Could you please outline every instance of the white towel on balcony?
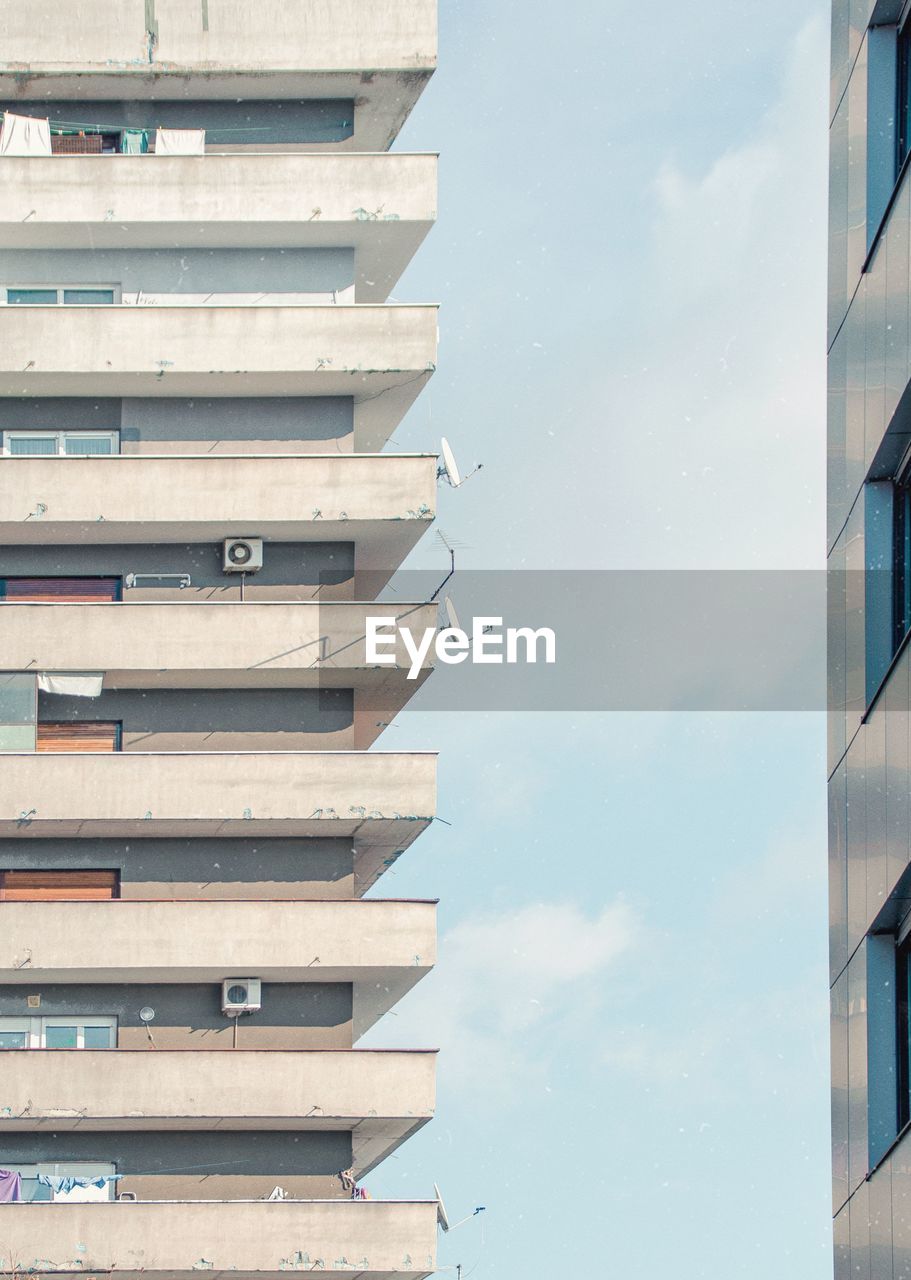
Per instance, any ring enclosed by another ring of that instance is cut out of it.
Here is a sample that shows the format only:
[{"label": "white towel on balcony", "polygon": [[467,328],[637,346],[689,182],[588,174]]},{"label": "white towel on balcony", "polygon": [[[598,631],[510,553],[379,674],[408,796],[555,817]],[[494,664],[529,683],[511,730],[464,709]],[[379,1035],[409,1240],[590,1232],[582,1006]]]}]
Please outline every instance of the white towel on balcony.
[{"label": "white towel on balcony", "polygon": [[50,672],[38,674],[38,688],[43,692],[68,696],[89,697],[99,697],[102,691],[103,681],[103,673],[58,674]]},{"label": "white towel on balcony", "polygon": [[159,128],[156,132],[155,145],[155,154],[160,155],[200,155],[205,153],[205,130],[187,130],[163,129]]},{"label": "white towel on balcony", "polygon": [[52,155],[49,120],[18,115],[5,111],[0,129],[0,155],[21,156]]}]

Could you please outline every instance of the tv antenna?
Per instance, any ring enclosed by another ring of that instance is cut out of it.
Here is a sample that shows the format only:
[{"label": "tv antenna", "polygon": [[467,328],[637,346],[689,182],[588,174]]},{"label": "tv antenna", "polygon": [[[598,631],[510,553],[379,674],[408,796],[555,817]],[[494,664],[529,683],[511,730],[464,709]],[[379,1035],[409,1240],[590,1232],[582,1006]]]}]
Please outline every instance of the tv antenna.
[{"label": "tv antenna", "polygon": [[456,549],[465,545],[457,543],[440,530],[436,530],[436,537],[449,554],[450,560],[450,567],[449,571],[435,591],[429,598],[431,602],[436,599],[442,589],[455,573],[455,557]]},{"label": "tv antenna", "polygon": [[437,473],[438,480],[443,479],[453,488],[461,487],[469,477],[481,469],[484,464],[478,464],[464,476],[461,473],[450,445],[446,438],[441,437],[441,465],[438,466]]}]

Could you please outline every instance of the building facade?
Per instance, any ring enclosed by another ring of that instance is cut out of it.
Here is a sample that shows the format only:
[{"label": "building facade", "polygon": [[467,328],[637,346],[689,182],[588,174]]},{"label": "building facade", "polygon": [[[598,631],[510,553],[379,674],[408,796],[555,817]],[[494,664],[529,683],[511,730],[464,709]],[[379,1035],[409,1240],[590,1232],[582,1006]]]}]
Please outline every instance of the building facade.
[{"label": "building facade", "polygon": [[909,985],[911,917],[911,770],[909,700],[911,617],[911,276],[911,25],[902,0],[834,0],[832,41],[829,266],[829,665],[830,939],[832,1032],[833,1197],[836,1276],[894,1280],[911,1276],[911,1080]]},{"label": "building facade", "polygon": [[[428,673],[368,663],[364,627],[378,594],[434,519],[437,457],[383,450],[436,367],[436,307],[390,304],[389,294],[436,217],[436,157],[388,150],[436,65],[436,0],[82,0],[71,8],[46,0],[0,0],[0,912],[0,1274],[187,1276],[205,1270],[266,1277],[290,1271],[417,1280],[435,1268],[436,1204],[364,1198],[358,1182],[432,1116],[435,1054],[357,1050],[356,1043],[434,964],[435,904],[384,899],[377,881],[434,818],[435,756],[371,748]],[[419,600],[383,607],[415,627],[436,626],[437,607]]]}]

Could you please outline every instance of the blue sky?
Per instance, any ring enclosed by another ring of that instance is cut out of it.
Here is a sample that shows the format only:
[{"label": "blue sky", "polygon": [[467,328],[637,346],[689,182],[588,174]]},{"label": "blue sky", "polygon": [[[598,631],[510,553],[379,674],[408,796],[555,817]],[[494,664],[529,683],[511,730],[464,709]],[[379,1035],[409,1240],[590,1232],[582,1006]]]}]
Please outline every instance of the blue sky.
[{"label": "blue sky", "polygon": [[[460,715],[406,711],[378,744],[385,749],[439,747],[441,817],[379,886],[387,896],[441,896],[439,968],[370,1035],[371,1044],[440,1045],[438,1118],[367,1181],[375,1196],[425,1196],[438,1181],[454,1219],[486,1205],[486,1211],[441,1241],[441,1264],[484,1278],[530,1280],[562,1274],[829,1280],[824,716],[820,714]],[[486,468],[459,492],[441,490],[440,527],[464,543],[463,568],[816,568],[823,562],[825,178],[828,28],[822,4],[773,0],[747,14],[721,3],[650,5],[647,19],[612,1],[441,0],[441,67],[400,138],[399,149],[441,150],[440,221],[394,295],[398,300],[442,301],[440,370],[394,438],[400,449],[433,448],[445,433],[464,464],[483,460]],[[441,562],[430,538],[409,564]]]}]

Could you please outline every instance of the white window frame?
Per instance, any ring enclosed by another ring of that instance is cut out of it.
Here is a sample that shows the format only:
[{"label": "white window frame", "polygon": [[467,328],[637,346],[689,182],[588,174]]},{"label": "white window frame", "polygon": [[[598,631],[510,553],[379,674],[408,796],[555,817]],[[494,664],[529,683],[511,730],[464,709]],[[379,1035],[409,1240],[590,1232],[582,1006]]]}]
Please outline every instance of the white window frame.
[{"label": "white window frame", "polygon": [[[108,1027],[112,1032],[110,1048],[116,1048],[118,1037],[117,1033],[118,1023],[116,1016],[87,1014],[21,1017],[17,1016],[0,1016],[0,1031],[27,1031],[28,1036],[25,1048],[30,1050],[46,1048],[46,1028],[57,1026],[77,1026],[77,1045],[75,1051],[85,1051],[84,1034],[86,1026],[97,1027]],[[9,1052],[17,1052],[22,1050],[9,1050]]]},{"label": "white window frame", "polygon": [[[30,456],[34,457],[49,456],[87,456],[85,455],[66,454],[66,440],[72,438],[82,439],[89,438],[95,439],[106,438],[111,441],[111,455],[87,455],[91,456],[113,456],[119,454],[119,432],[115,431],[65,429],[53,430],[28,429],[24,428],[3,431],[3,447],[2,451],[4,456]],[[55,443],[55,453],[46,455],[13,455],[10,444],[10,438],[27,439],[53,439]]]},{"label": "white window frame", "polygon": [[[122,300],[121,285],[108,282],[94,282],[92,283],[68,283],[64,285],[25,283],[8,284],[0,289],[1,296],[0,305],[92,305],[107,306],[120,304]],[[63,298],[64,292],[81,290],[102,291],[112,291],[114,301],[110,304],[105,303],[93,304],[64,304]],[[57,296],[56,303],[24,304],[13,304],[8,301],[8,295],[10,291],[29,291],[32,290],[46,292],[55,291]]]}]

